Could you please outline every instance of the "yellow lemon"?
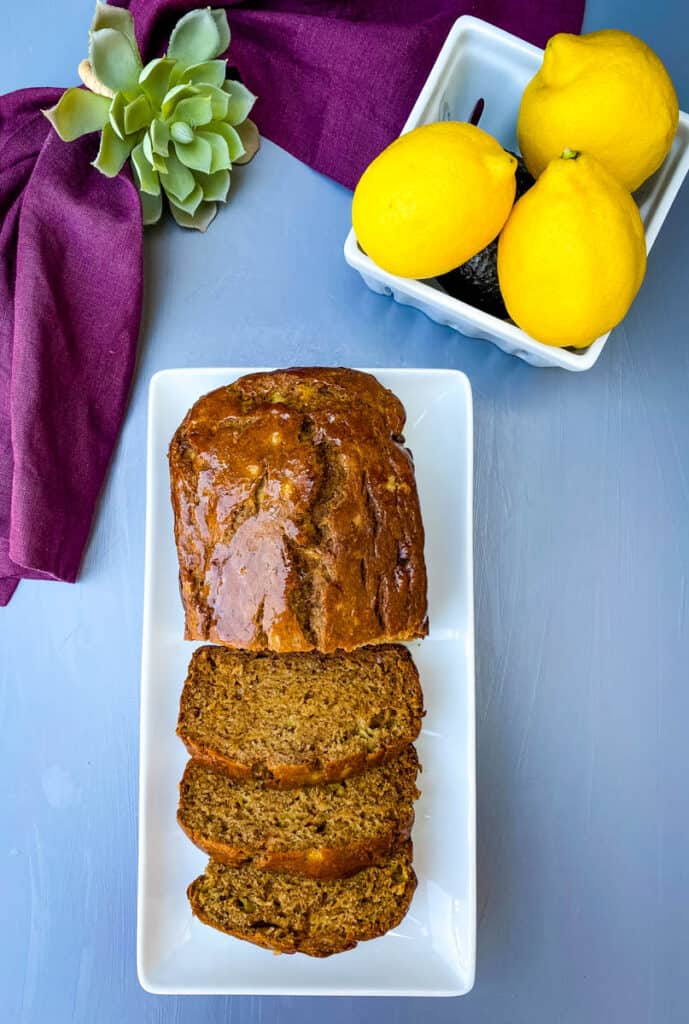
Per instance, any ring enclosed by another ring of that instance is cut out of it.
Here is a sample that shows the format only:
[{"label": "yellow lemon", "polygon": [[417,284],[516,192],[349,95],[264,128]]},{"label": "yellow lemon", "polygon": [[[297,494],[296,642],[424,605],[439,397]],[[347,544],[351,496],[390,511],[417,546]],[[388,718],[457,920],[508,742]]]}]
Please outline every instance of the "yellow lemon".
[{"label": "yellow lemon", "polygon": [[594,157],[567,151],[563,156],[550,162],[533,187],[516,204],[498,240],[498,278],[505,305],[512,320],[535,339],[547,345],[585,347],[623,319],[639,289],[645,273],[646,253],[644,230],[639,211],[630,194]]},{"label": "yellow lemon", "polygon": [[668,72],[656,54],[640,39],[623,31],[605,30],[579,36],[564,33],[553,36],[546,45],[542,67],[524,91],[518,118],[518,138],[521,151],[530,172],[537,177],[549,162],[567,148],[583,151],[595,157],[630,191],[636,190],[660,165],[669,151],[678,126],[679,110],[677,96]]},{"label": "yellow lemon", "polygon": [[445,273],[468,260],[496,237],[505,222],[514,201],[516,159],[502,148],[496,140],[478,127],[462,122],[439,122],[420,127],[398,138],[372,162],[361,177],[354,194],[352,214],[354,229],[361,247],[375,263],[390,273],[409,278],[429,278]]}]

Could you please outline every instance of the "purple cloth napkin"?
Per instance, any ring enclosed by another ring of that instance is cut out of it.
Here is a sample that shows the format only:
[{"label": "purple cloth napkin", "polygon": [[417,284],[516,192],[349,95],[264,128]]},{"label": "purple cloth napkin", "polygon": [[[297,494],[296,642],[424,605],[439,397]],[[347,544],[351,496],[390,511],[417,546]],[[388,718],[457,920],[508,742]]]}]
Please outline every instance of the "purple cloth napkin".
[{"label": "purple cloth napkin", "polygon": [[[263,134],[309,165],[351,189],[369,162],[399,133],[454,21],[464,13],[476,16],[541,46],[557,31],[580,32],[585,0],[308,0],[271,0],[263,3],[227,0],[210,5],[227,8],[232,34],[229,61],[236,65],[245,84],[259,97],[252,116]],[[134,18],[141,51],[151,57],[164,52],[171,28],[182,13],[199,6],[199,0],[115,0],[117,6],[128,7]]]},{"label": "purple cloth napkin", "polygon": [[[91,168],[98,137],[62,144],[39,111],[55,103],[61,90],[40,88],[0,96],[0,604],[7,604],[20,578],[75,581],[99,495],[122,422],[135,361],[142,297],[142,230],[138,196],[127,171],[110,181]],[[244,82],[260,97],[254,115],[262,133],[319,171],[352,188],[370,160],[398,134],[454,20],[462,14],[474,14],[542,46],[555,31],[580,31],[585,0],[292,0],[226,2],[212,4],[228,8],[233,37],[230,55]],[[182,13],[200,5],[196,0],[116,0],[132,12],[145,60],[165,50],[170,30]]]},{"label": "purple cloth napkin", "polygon": [[126,173],[111,182],[89,166],[97,150],[97,136],[67,145],[61,142],[39,110],[56,102],[61,90],[32,89],[0,97],[0,451],[0,604],[7,604],[20,578],[75,580],[88,535],[93,513],[124,413],[135,357],[142,298],[142,233],[137,191]]}]

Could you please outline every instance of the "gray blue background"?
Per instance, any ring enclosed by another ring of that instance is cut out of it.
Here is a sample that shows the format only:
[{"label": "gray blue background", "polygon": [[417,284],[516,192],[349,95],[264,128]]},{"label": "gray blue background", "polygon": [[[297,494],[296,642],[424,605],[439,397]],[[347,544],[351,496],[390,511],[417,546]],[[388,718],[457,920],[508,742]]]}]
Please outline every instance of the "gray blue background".
[{"label": "gray blue background", "polygon": [[[146,233],[146,317],[131,404],[78,585],[24,583],[0,617],[0,1019],[8,1024],[217,1024],[294,1024],[366,1022],[446,1024],[683,1024],[689,1017],[686,952],[689,939],[689,308],[689,186],[685,185],[651,254],[642,293],[592,371],[581,375],[536,369],[368,292],[340,255],[349,220],[350,195],[268,143],[237,185],[232,204],[203,238],[169,226]],[[144,528],[146,386],[154,370],[175,366],[314,363],[460,367],[472,380],[476,418],[476,567],[479,923],[477,984],[470,996],[453,1000],[150,997],[139,988],[135,968],[136,849],[139,673]],[[92,0],[25,0],[2,8],[0,91],[38,84],[70,84],[84,47]],[[637,33],[659,52],[675,80],[682,108],[689,109],[688,17],[682,0],[654,4],[588,0],[585,30],[616,26]]]}]

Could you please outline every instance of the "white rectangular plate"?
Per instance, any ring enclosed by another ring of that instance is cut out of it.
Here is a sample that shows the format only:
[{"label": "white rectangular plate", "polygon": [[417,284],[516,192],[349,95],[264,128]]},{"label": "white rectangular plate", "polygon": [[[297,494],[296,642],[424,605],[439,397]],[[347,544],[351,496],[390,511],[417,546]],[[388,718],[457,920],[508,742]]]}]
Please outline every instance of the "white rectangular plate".
[{"label": "white rectangular plate", "polygon": [[469,381],[458,371],[389,369],[370,371],[400,397],[407,411],[406,440],[414,455],[425,530],[429,591],[430,636],[411,646],[421,677],[428,713],[417,745],[423,768],[413,836],[419,885],[408,915],[397,929],[381,938],[360,944],[355,950],[319,961],[300,954],[279,956],[224,935],[192,919],[185,888],[203,870],[207,857],[191,844],[176,824],[177,786],[187,755],[175,734],[179,697],[194,644],[184,641],[166,452],[172,435],[193,402],[203,394],[251,370],[234,368],[166,370],[151,379],[149,404],[145,579],[141,698],[139,854],[137,959],[139,980],[147,991],[166,994],[460,995],[470,990],[474,980],[476,932],[475,810],[475,742],[472,531],[472,408]]}]

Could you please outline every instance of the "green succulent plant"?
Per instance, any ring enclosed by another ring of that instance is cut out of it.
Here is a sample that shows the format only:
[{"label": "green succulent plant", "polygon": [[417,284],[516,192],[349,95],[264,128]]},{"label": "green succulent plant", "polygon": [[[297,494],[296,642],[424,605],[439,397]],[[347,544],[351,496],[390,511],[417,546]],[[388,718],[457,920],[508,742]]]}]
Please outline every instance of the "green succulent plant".
[{"label": "green succulent plant", "polygon": [[232,163],[247,163],[259,147],[258,130],[248,117],[256,97],[241,83],[226,79],[226,60],[217,59],[229,46],[230,31],[225,10],[197,9],[182,16],[171,33],[167,54],[143,65],[135,37],[133,20],[129,11],[98,2],[89,34],[89,57],[79,65],[79,73],[86,88],[68,88],[54,107],[43,112],[63,140],[70,141],[100,129],[100,147],[93,165],[108,178],[116,176],[129,158],[140,195],[144,225],[160,220],[164,194],[179,225],[205,231],[217,212],[217,204],[227,200]]}]

